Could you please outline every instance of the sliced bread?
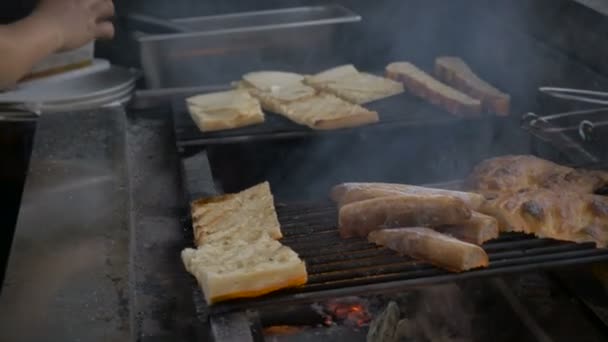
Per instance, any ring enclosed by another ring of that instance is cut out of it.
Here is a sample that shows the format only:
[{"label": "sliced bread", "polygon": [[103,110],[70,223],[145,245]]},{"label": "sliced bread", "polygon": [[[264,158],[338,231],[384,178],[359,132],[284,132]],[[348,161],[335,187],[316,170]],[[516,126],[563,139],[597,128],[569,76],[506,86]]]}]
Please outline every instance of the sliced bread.
[{"label": "sliced bread", "polygon": [[194,96],[186,99],[188,110],[193,120],[202,132],[206,132],[238,128],[264,122],[264,116],[259,101],[244,90],[234,90]]},{"label": "sliced bread", "polygon": [[319,91],[323,91],[334,95],[352,103],[359,104],[363,104],[402,93],[405,90],[402,84],[390,79],[366,73],[360,72],[352,65],[345,65],[339,67],[333,68],[313,76],[305,77],[305,83],[313,87]]},{"label": "sliced bread", "polygon": [[213,243],[208,243],[195,249],[188,248],[182,251],[181,256],[187,271],[194,275],[203,291],[206,301],[210,304],[225,300],[260,296],[280,289],[302,285],[307,282],[307,274],[305,264],[294,251],[264,233],[257,239],[252,241],[236,240],[229,243],[225,241],[217,241]]},{"label": "sliced bread", "polygon": [[191,203],[191,214],[193,223],[195,242],[197,246],[207,243],[211,243],[219,241],[227,241],[238,240],[252,241],[258,239],[264,232],[274,239],[280,239],[282,235],[274,204],[274,200],[268,182],[264,182],[241,192],[197,200]]}]

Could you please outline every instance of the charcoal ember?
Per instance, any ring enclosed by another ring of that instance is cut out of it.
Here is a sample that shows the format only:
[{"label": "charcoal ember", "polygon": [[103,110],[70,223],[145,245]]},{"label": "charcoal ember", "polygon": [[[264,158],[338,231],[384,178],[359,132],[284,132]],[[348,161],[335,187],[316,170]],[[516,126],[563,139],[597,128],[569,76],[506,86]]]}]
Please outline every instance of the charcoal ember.
[{"label": "charcoal ember", "polygon": [[386,309],[371,322],[367,337],[367,342],[398,342],[395,335],[397,325],[401,315],[399,308],[396,302],[390,301]]}]

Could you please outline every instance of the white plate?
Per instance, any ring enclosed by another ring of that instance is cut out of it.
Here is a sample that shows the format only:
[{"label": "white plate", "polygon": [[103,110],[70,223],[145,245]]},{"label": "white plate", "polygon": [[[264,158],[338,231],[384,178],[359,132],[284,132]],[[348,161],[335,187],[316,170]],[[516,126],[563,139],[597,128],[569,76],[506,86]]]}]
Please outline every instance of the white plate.
[{"label": "white plate", "polygon": [[108,60],[100,59],[94,59],[91,65],[73,70],[50,76],[41,78],[37,78],[30,80],[24,81],[19,83],[14,90],[26,89],[30,87],[38,86],[43,84],[52,83],[63,81],[79,77],[85,76],[89,74],[99,72],[110,69],[111,65]]},{"label": "white plate", "polygon": [[51,102],[35,104],[25,104],[25,107],[35,111],[42,115],[55,112],[63,112],[87,110],[104,107],[115,105],[121,105],[126,103],[132,98],[134,86],[117,92],[103,96],[80,101],[62,102]]},{"label": "white plate", "polygon": [[47,103],[56,103],[67,104],[71,102],[79,102],[93,100],[110,96],[127,89],[132,89],[138,76],[136,71],[114,66],[109,68],[72,77],[42,80],[21,85],[18,89],[8,92],[0,93],[0,103],[22,103],[43,105]]}]

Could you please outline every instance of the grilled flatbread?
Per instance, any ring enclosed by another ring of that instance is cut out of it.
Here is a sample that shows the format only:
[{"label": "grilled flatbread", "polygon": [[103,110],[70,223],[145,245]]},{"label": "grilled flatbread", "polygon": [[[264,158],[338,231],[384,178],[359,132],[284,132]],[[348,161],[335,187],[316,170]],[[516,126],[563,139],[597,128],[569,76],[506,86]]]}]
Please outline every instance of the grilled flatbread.
[{"label": "grilled flatbread", "polygon": [[522,232],[535,235],[539,237],[578,242],[595,242],[598,247],[604,247],[608,242],[608,197],[569,191],[555,191],[548,189],[531,189],[512,193],[502,193],[487,201],[480,210],[485,214],[495,217],[498,221],[500,230]]},{"label": "grilled flatbread", "polygon": [[477,165],[467,180],[467,185],[472,190],[486,194],[510,192],[539,188],[553,189],[557,191],[570,191],[590,194],[608,183],[608,173],[604,171],[579,170],[564,166],[530,155],[508,155],[485,160]]}]

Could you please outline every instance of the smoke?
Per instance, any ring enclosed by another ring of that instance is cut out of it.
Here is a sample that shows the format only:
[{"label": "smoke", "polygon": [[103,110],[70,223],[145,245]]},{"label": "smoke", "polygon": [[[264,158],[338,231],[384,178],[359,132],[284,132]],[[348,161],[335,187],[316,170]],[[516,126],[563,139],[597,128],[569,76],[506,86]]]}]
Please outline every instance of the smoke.
[{"label": "smoke", "polygon": [[472,340],[472,317],[470,313],[472,310],[470,301],[465,300],[465,297],[459,287],[454,284],[448,284],[429,287],[419,291],[420,296],[419,303],[413,314],[408,317],[414,324],[410,326],[416,327],[411,333],[410,337],[417,341],[453,341],[457,340],[468,341]]},{"label": "smoke", "polygon": [[[512,117],[487,124],[477,120],[447,127],[430,124],[410,128],[398,127],[348,135],[329,134],[332,137],[270,144],[249,143],[257,147],[240,149],[246,152],[252,149],[262,161],[248,161],[250,166],[257,171],[257,179],[243,175],[241,182],[224,188],[237,191],[263,180],[270,180],[274,190],[297,199],[325,197],[328,187],[342,181],[388,181],[412,183],[440,182],[464,177],[474,164],[487,157],[504,154],[530,153],[530,135],[518,127],[521,114],[531,111],[544,115],[558,109],[539,102],[537,87],[545,85],[608,89],[608,81],[544,40],[538,34],[541,27],[548,33],[560,23],[549,21],[551,15],[563,14],[563,1],[526,1],[520,0],[500,2],[484,0],[454,1],[426,0],[380,0],[376,1],[341,0],[337,2],[362,15],[363,22],[343,25],[328,44],[316,49],[293,49],[293,45],[309,36],[296,34],[283,37],[288,44],[283,48],[270,51],[195,57],[196,63],[173,63],[170,67],[173,74],[172,85],[189,85],[200,83],[228,82],[249,71],[264,69],[312,72],[347,62],[354,63],[360,70],[381,73],[387,63],[399,60],[410,61],[429,71],[435,58],[442,55],[461,56],[480,76],[512,96]],[[169,2],[158,0],[138,0],[131,3],[130,9],[163,17],[187,17],[328,3],[335,1],[290,1],[269,0],[252,2],[183,0]],[[423,104],[418,106],[397,103],[394,107],[379,109],[381,120],[399,115],[411,117],[412,113],[432,106]],[[165,53],[175,53],[170,48]]]}]

